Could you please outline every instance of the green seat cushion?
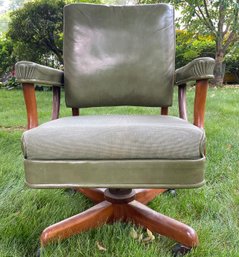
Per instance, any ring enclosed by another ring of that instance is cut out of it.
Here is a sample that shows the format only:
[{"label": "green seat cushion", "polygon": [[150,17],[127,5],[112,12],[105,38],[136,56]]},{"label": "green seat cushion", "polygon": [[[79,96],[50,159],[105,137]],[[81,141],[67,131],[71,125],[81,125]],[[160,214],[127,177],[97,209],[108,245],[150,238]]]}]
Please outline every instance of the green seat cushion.
[{"label": "green seat cushion", "polygon": [[25,159],[30,160],[127,160],[144,159],[179,160],[193,160],[202,158],[203,154],[205,137],[203,130],[191,124],[186,121],[175,117],[156,115],[104,115],[100,116],[89,116],[67,117],[51,121],[25,132],[22,139]]}]

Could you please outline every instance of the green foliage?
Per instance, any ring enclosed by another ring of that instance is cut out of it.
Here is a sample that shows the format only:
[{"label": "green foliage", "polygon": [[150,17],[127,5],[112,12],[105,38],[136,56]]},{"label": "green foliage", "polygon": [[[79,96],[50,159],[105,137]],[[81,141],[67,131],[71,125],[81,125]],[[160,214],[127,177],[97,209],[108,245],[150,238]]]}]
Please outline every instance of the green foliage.
[{"label": "green foliage", "polygon": [[230,51],[227,55],[225,59],[226,67],[226,71],[232,74],[233,74],[237,81],[238,83],[239,81],[239,42],[237,42],[230,50]]},{"label": "green foliage", "polygon": [[13,53],[13,43],[8,39],[4,37],[1,37],[0,40],[0,78],[3,74],[4,73],[12,70],[15,62],[15,59]]},{"label": "green foliage", "polygon": [[63,31],[63,8],[65,4],[64,0],[53,1],[41,0],[42,1],[30,2],[25,4],[23,8],[17,10],[11,13],[11,20],[9,27],[8,35],[12,40],[14,44],[14,51],[19,60],[23,59],[42,63],[46,59],[50,57],[55,58],[61,63],[63,63],[62,54],[63,53],[62,49],[63,39],[62,35]]},{"label": "green foliage", "polygon": [[9,77],[4,84],[5,84],[5,87],[10,90],[11,89],[20,89],[22,88],[21,84],[16,81],[16,77],[15,76],[11,76],[11,74]]},{"label": "green foliage", "polygon": [[0,74],[1,82],[0,87],[3,88],[3,87],[10,88],[19,88],[20,84],[16,82],[16,79],[14,75],[14,66],[16,61],[14,53],[13,45],[12,41],[9,38],[3,37],[1,38],[0,39]]},{"label": "green foliage", "polygon": [[193,34],[193,33],[182,30],[177,30],[176,33],[176,68],[182,67],[183,66],[194,59],[200,57],[214,57],[215,55],[215,42],[211,36],[207,36],[197,35]]}]

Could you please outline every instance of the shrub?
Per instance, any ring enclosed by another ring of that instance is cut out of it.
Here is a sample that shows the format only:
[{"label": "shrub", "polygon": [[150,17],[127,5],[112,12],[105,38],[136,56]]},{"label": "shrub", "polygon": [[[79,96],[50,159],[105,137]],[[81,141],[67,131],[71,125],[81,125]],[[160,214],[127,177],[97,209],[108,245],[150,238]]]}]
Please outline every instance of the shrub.
[{"label": "shrub", "polygon": [[215,43],[212,37],[211,36],[207,36],[197,35],[191,33],[184,30],[177,30],[176,33],[176,68],[182,67],[183,66],[194,59],[200,57],[215,57]]}]

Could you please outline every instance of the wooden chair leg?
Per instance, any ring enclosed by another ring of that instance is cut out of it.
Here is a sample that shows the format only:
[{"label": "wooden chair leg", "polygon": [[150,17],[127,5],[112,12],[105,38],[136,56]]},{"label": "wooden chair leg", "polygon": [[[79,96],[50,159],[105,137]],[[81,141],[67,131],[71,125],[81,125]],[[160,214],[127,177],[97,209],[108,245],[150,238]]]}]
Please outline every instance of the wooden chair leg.
[{"label": "wooden chair leg", "polygon": [[104,195],[105,188],[77,188],[76,190],[82,193],[83,194],[95,203],[99,203],[105,200]]},{"label": "wooden chair leg", "polygon": [[106,201],[104,201],[91,208],[77,215],[71,217],[48,227],[42,232],[40,240],[41,242],[41,246],[44,246],[50,242],[66,238],[79,233],[99,226],[105,223],[113,217],[113,211],[112,204]]},{"label": "wooden chair leg", "polygon": [[151,209],[137,201],[133,201],[129,203],[128,202],[127,206],[127,215],[130,220],[136,224],[140,225],[147,228],[153,232],[156,232],[160,234],[170,238],[188,247],[193,247],[197,246],[199,242],[196,232],[190,227],[178,221],[166,216],[159,213]]},{"label": "wooden chair leg", "polygon": [[146,204],[154,199],[155,197],[164,192],[168,190],[166,189],[136,189],[135,192],[136,190],[135,200],[136,200],[144,204]]}]

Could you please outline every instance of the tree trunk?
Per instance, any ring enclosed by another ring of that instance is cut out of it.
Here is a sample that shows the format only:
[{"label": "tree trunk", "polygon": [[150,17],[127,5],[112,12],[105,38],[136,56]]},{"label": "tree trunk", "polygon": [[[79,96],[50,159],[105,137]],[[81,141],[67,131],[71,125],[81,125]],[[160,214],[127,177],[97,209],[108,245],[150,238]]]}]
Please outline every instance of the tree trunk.
[{"label": "tree trunk", "polygon": [[223,50],[221,49],[217,49],[215,59],[214,77],[213,83],[216,87],[216,85],[222,86],[223,84],[223,82],[225,71],[223,63],[224,59],[224,54],[225,54]]}]

